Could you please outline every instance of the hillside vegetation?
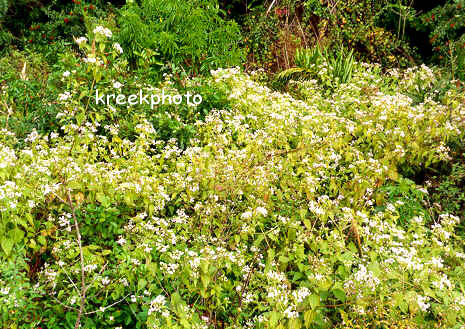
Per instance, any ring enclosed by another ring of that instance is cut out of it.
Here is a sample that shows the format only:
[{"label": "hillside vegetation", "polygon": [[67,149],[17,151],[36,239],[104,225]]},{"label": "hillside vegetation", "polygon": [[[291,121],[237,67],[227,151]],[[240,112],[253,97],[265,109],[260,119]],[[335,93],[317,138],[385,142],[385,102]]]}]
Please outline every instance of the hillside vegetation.
[{"label": "hillside vegetation", "polygon": [[[337,35],[323,36],[325,17],[348,20],[348,7],[318,1],[264,2],[249,6],[244,14],[241,0],[227,5],[213,1],[146,0],[112,4],[51,1],[36,8],[28,0],[13,4],[0,0],[0,9],[11,38],[0,61],[0,328],[100,328],[255,328],[264,329],[343,328],[465,328],[465,98],[460,55],[451,50],[449,60],[429,57],[427,66],[401,30],[389,29],[386,3],[373,1],[373,20],[360,20],[367,29],[385,30],[409,55],[392,52],[392,63],[375,61],[381,56],[349,43],[336,47]],[[23,30],[11,19],[27,6],[42,12],[58,34],[55,43],[36,40],[22,44],[20,39],[45,27]],[[268,56],[290,45],[271,39],[297,30],[282,18],[300,21],[306,42],[271,63]],[[270,54],[262,44],[263,59],[248,44],[254,34],[249,21],[260,12],[260,24],[269,24]],[[194,100],[155,104],[139,102],[119,104],[116,95],[165,95],[173,100],[188,93]],[[60,31],[58,22],[61,14],[77,20],[73,29]],[[304,16],[319,27],[319,36],[312,41]],[[432,9],[434,13],[460,8],[461,1]],[[97,102],[97,94],[114,95],[112,102]],[[415,10],[399,1],[397,10]],[[184,23],[191,33],[179,34]],[[398,55],[405,64],[394,65]]]}]

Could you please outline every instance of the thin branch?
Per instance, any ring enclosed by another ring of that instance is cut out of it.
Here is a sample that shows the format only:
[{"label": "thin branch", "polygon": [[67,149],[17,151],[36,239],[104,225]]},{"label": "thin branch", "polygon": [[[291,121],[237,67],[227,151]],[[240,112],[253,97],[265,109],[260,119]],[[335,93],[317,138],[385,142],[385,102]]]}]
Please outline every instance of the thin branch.
[{"label": "thin branch", "polygon": [[80,307],[78,312],[78,316],[75,325],[75,329],[78,329],[80,326],[81,317],[83,313],[86,295],[86,290],[87,290],[85,282],[85,276],[84,259],[80,232],[78,223],[75,212],[75,208],[72,201],[72,200],[69,188],[67,191],[68,203],[71,208],[75,226],[77,239],[80,252],[81,274],[81,296]]},{"label": "thin branch", "polygon": [[65,269],[60,263],[59,261],[58,264],[62,269],[65,273],[68,279],[72,284],[78,293],[79,295],[80,293],[78,288]]},{"label": "thin branch", "polygon": [[[86,292],[88,288],[90,288],[97,279],[97,276],[95,276],[94,280],[89,284],[87,285],[86,290]],[[108,263],[107,261],[103,266],[99,273],[101,275],[105,269]]]},{"label": "thin branch", "polygon": [[273,0],[268,9],[265,16],[268,16],[269,13],[272,7],[273,7],[276,2],[276,0]]},{"label": "thin branch", "polygon": [[78,309],[67,305],[63,303],[59,300],[53,296],[51,296],[52,298],[53,299],[62,306],[67,309],[73,310],[75,311],[79,311]]},{"label": "thin branch", "polygon": [[53,193],[51,194],[55,195],[55,197],[59,199],[62,203],[66,204],[69,202],[67,202],[58,195],[52,191],[49,193]]},{"label": "thin branch", "polygon": [[[127,294],[127,295],[118,301],[111,304],[107,306],[103,307],[104,310],[114,306],[120,303],[126,299],[130,294]],[[84,313],[84,315],[89,315],[94,314],[102,311],[100,310],[97,310],[93,311]]]}]

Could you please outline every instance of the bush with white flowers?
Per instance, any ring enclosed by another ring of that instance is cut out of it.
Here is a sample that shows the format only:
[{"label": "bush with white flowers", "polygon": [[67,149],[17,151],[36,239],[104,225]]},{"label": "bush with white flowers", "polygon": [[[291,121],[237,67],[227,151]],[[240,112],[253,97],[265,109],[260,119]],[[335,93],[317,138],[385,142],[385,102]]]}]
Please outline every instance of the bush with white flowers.
[{"label": "bush with white flowers", "polygon": [[[74,324],[80,314],[82,328],[337,328],[392,324],[401,328],[456,327],[465,322],[465,270],[464,237],[456,229],[465,220],[447,212],[436,218],[428,213],[428,205],[412,219],[401,218],[401,203],[389,203],[380,188],[386,184],[400,182],[404,167],[427,167],[450,159],[453,145],[465,140],[465,97],[452,89],[441,101],[428,97],[417,105],[408,94],[418,77],[431,89],[434,72],[423,66],[396,77],[382,74],[377,66],[359,64],[350,83],[339,85],[331,96],[314,83],[295,82],[297,97],[271,90],[235,68],[215,70],[205,83],[228,96],[228,109],[213,110],[202,120],[195,121],[195,135],[186,148],[175,138],[161,140],[153,123],[140,113],[129,121],[129,114],[138,109],[98,109],[90,101],[96,87],[114,89],[116,81],[123,81],[120,46],[109,41],[112,32],[98,25],[95,29],[97,48],[83,36],[76,40],[85,54],[76,73],[70,69],[60,76],[65,82],[59,97],[61,130],[53,135],[29,134],[22,149],[18,149],[16,137],[4,127],[0,136],[0,229],[2,257],[9,258],[18,246],[25,247],[27,255],[39,255],[44,261],[36,273],[33,303],[41,305],[40,322],[50,328],[59,328],[60,323]],[[10,300],[5,322],[28,324]],[[1,279],[0,300],[7,300],[12,280]],[[427,198],[427,189],[412,184],[419,197]],[[132,126],[133,135],[124,136],[118,128]]]}]

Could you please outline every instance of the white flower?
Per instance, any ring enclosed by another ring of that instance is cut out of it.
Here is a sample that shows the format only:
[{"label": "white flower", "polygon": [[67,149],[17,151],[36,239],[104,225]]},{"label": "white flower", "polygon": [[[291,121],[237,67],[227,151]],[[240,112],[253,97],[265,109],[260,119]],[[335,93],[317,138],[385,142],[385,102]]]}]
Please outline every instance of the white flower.
[{"label": "white flower", "polygon": [[71,97],[71,94],[68,92],[66,92],[62,94],[59,94],[59,99],[60,101],[64,101]]},{"label": "white flower", "polygon": [[265,215],[266,217],[268,213],[267,210],[263,207],[257,207],[255,211],[257,211],[255,212],[265,217]]},{"label": "white flower", "polygon": [[302,287],[298,290],[293,292],[293,295],[297,303],[302,303],[305,299],[305,298],[311,294],[310,290],[309,289],[305,287]]},{"label": "white flower", "polygon": [[433,257],[430,262],[430,264],[431,264],[436,267],[438,268],[442,268],[443,266],[443,262],[441,258],[442,257]]},{"label": "white flower", "polygon": [[417,298],[417,301],[418,305],[423,312],[426,312],[430,306],[430,304],[426,302],[429,300],[429,297],[425,296],[420,296],[420,294]]},{"label": "white flower", "polygon": [[298,312],[292,310],[291,307],[289,307],[283,312],[285,316],[289,319],[297,318],[299,316]]},{"label": "white flower", "polygon": [[98,34],[110,38],[112,37],[112,33],[111,30],[102,26],[97,26],[93,31],[94,34]]},{"label": "white flower", "polygon": [[103,277],[101,281],[103,285],[108,285],[110,282],[111,281],[107,278],[109,277]]},{"label": "white flower", "polygon": [[396,209],[393,205],[389,203],[388,205],[387,203],[386,209],[391,212],[395,212],[396,210]]},{"label": "white flower", "polygon": [[123,50],[119,43],[114,43],[113,46],[117,52],[118,51],[121,55],[123,52]]},{"label": "white flower", "polygon": [[63,77],[67,77],[70,76],[70,72],[69,71],[65,71],[63,74]]},{"label": "white flower", "polygon": [[4,288],[1,288],[0,290],[0,294],[6,295],[10,294],[9,293],[10,288],[8,287]]},{"label": "white flower", "polygon": [[86,37],[81,37],[77,39],[75,39],[75,42],[79,45],[83,44],[81,43],[86,43],[88,41]]},{"label": "white flower", "polygon": [[245,212],[241,215],[241,219],[250,219],[252,217],[252,213],[251,211],[247,211]]},{"label": "white flower", "polygon": [[90,64],[95,63],[96,63],[96,58],[90,57],[86,58],[85,58],[82,60],[86,63],[92,63]]},{"label": "white flower", "polygon": [[119,82],[117,81],[113,83],[113,87],[116,89],[120,89],[123,85]]},{"label": "white flower", "polygon": [[162,310],[162,306],[164,305],[166,301],[166,297],[162,295],[158,295],[155,299],[150,302],[150,308],[148,311],[148,313],[149,315],[154,312],[159,312]]}]

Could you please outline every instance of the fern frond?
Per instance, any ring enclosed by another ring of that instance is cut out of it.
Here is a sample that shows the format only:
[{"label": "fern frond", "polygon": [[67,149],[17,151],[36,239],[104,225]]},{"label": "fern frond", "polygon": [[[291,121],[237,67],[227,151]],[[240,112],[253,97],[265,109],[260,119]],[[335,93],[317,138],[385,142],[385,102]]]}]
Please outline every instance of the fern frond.
[{"label": "fern frond", "polygon": [[8,8],[8,0],[0,0],[0,22],[3,19],[7,12]]}]

